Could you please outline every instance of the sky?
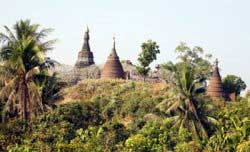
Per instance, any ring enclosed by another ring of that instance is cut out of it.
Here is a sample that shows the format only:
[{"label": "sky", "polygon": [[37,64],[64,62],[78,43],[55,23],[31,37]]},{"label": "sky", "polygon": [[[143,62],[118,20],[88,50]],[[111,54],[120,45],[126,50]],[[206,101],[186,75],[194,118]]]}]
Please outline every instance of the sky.
[{"label": "sky", "polygon": [[211,53],[214,58],[218,58],[222,76],[233,74],[239,76],[250,86],[250,75],[249,71],[250,63],[250,22],[249,18],[250,8],[250,0],[125,0],[41,0],[0,0],[1,12],[0,24],[1,26],[0,30],[3,31],[2,25],[6,25],[10,27],[21,19],[30,19],[32,23],[38,23],[44,28],[53,28],[54,31],[49,38],[58,40],[53,51],[49,52],[49,56],[62,63],[72,65],[76,62],[78,52],[82,46],[85,27],[88,25],[90,32],[90,44],[97,64],[103,64],[110,52],[112,47],[112,38],[114,34],[116,38],[116,47],[120,59],[128,59],[135,63],[139,53],[141,43],[150,39],[156,41],[160,47],[161,52],[157,59],[152,65],[163,63],[170,61],[176,61],[175,47],[181,42],[187,43],[190,47],[199,46],[203,48],[206,53]]}]

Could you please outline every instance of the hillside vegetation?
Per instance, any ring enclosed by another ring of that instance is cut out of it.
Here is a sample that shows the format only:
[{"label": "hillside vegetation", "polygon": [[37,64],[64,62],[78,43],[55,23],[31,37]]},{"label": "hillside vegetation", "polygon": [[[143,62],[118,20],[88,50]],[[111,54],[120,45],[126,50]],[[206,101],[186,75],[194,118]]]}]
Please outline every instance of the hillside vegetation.
[{"label": "hillside vegetation", "polygon": [[59,100],[57,104],[61,105],[75,103],[98,103],[98,105],[101,109],[102,115],[105,120],[110,120],[119,122],[126,126],[139,119],[154,119],[159,117],[154,114],[157,110],[156,106],[164,100],[174,95],[167,91],[168,89],[166,84],[160,83],[149,83],[132,81],[118,80],[85,80],[72,87],[62,90],[62,100]]},{"label": "hillside vegetation", "polygon": [[17,151],[114,151],[166,151],[170,150],[179,151],[228,151],[249,147],[250,127],[249,113],[250,107],[249,101],[243,101],[239,103],[230,104],[217,110],[214,104],[207,104],[208,110],[210,109],[210,115],[215,117],[219,122],[218,126],[214,128],[210,128],[210,139],[197,142],[192,139],[191,133],[184,129],[180,131],[176,128],[172,127],[170,116],[160,109],[164,104],[175,94],[164,84],[159,84],[118,80],[85,80],[72,87],[66,88],[61,92],[64,99],[59,101],[57,108],[38,117],[30,122],[27,128],[23,128],[23,122],[14,120],[5,125],[1,125],[0,144],[2,150]]}]

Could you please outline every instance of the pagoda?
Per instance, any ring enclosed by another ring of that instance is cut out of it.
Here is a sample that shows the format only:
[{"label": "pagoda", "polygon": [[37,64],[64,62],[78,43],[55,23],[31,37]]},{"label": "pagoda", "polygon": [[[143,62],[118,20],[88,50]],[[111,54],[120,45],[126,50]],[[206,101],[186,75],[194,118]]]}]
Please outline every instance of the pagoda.
[{"label": "pagoda", "polygon": [[78,58],[75,65],[76,68],[84,68],[93,64],[94,64],[94,59],[93,54],[90,49],[89,42],[89,30],[87,26],[84,37],[84,41],[81,51],[79,51],[78,56]]},{"label": "pagoda", "polygon": [[101,78],[106,79],[124,79],[124,74],[125,76],[123,68],[116,51],[115,44],[115,38],[113,38],[113,47],[109,56],[108,57],[108,58],[101,73]]},{"label": "pagoda", "polygon": [[216,99],[225,98],[225,94],[223,89],[221,77],[219,72],[218,63],[218,59],[216,59],[215,66],[213,70],[212,75],[210,79],[209,84],[207,89],[207,93],[212,99]]}]

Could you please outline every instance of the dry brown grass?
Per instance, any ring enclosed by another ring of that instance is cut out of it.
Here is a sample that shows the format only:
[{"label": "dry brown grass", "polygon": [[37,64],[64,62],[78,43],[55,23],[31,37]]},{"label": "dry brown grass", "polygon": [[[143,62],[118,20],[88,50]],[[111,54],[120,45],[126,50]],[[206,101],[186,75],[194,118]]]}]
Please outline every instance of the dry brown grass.
[{"label": "dry brown grass", "polygon": [[90,101],[95,97],[99,97],[103,98],[118,95],[123,99],[131,98],[131,94],[136,95],[136,94],[140,94],[142,92],[147,92],[149,96],[157,95],[161,95],[161,96],[165,94],[164,90],[166,90],[166,85],[163,83],[149,83],[140,81],[136,81],[120,80],[119,79],[115,80],[101,80],[103,79],[94,80],[88,79],[90,80],[86,80],[82,81],[75,85],[71,87],[63,89],[61,93],[62,93],[63,99],[57,103],[62,104],[63,104],[71,102],[84,101]]}]

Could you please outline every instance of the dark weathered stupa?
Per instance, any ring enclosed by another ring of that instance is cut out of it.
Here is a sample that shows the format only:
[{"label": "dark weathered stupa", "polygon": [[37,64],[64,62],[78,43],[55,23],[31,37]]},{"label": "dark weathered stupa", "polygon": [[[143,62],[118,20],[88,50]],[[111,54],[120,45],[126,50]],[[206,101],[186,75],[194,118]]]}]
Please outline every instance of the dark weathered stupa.
[{"label": "dark weathered stupa", "polygon": [[78,56],[77,63],[76,61],[75,67],[78,68],[83,68],[91,65],[94,64],[94,59],[93,54],[90,49],[89,42],[89,31],[88,26],[85,32],[84,39],[84,41],[81,51],[79,51]]},{"label": "dark weathered stupa", "polygon": [[221,78],[219,71],[218,65],[218,61],[216,58],[215,66],[211,77],[210,80],[207,90],[207,94],[213,99],[225,98],[225,94],[223,88]]},{"label": "dark weathered stupa", "polygon": [[108,79],[124,79],[124,71],[119,59],[119,58],[116,51],[115,44],[115,38],[113,42],[113,47],[109,56],[108,57],[108,58],[104,66],[101,74],[101,78]]}]

